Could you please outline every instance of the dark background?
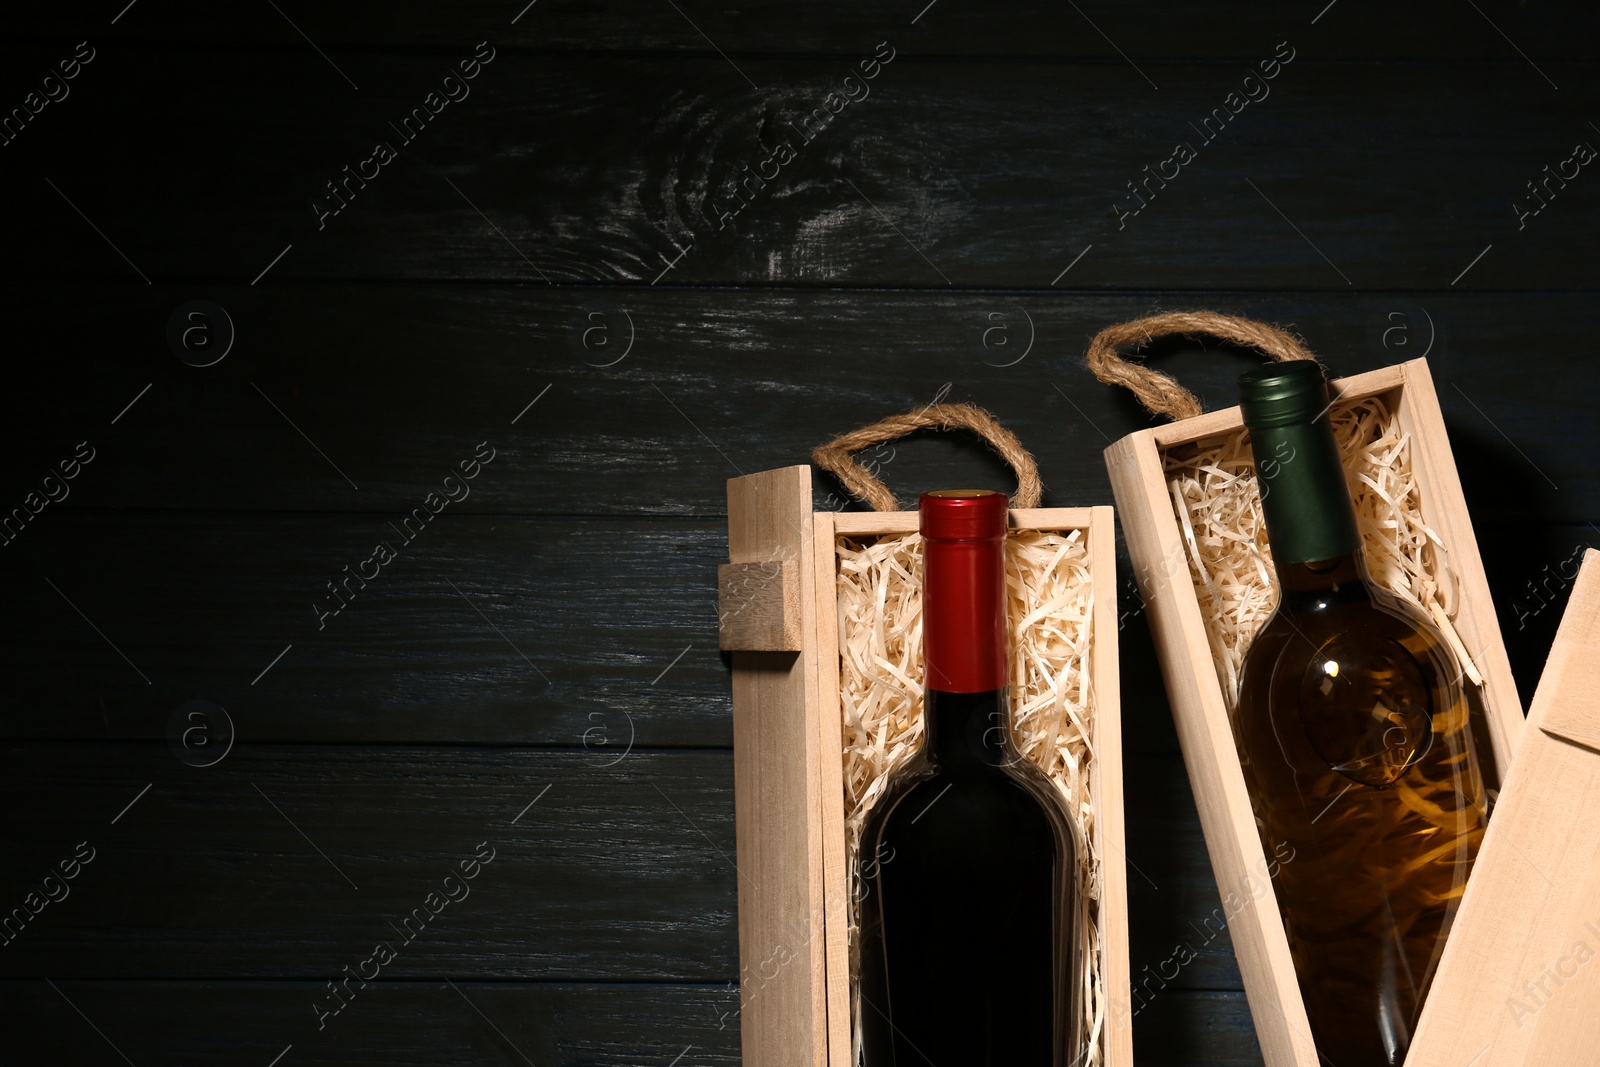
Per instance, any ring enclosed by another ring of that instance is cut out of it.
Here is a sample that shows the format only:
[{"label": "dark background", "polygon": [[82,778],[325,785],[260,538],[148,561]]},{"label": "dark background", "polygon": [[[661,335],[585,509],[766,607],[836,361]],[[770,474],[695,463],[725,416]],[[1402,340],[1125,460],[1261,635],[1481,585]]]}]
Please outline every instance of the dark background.
[{"label": "dark background", "polygon": [[[693,1064],[738,1061],[738,973],[728,661],[716,650],[715,565],[726,558],[724,479],[805,460],[817,442],[938,395],[989,407],[1039,456],[1049,507],[1110,502],[1101,449],[1152,419],[1081,366],[1086,339],[1104,325],[1160,309],[1213,308],[1293,326],[1339,374],[1429,356],[1523,699],[1530,697],[1564,601],[1564,561],[1600,536],[1594,417],[1599,169],[1587,165],[1537,213],[1526,184],[1599,139],[1593,12],[1497,1],[1205,5],[703,2],[321,5],[275,0],[229,5],[115,0],[8,15],[0,108],[13,109],[86,39],[95,57],[0,150],[7,347],[0,513],[23,507],[85,440],[95,457],[0,550],[5,619],[0,912],[7,914],[85,841],[95,858],[0,949],[6,1064]],[[1141,1065],[1259,1063],[1230,945],[1198,931],[1219,904],[1126,557],[1120,581],[1133,970],[1160,964],[1183,939],[1203,951],[1135,1020]],[[319,1031],[329,983],[360,963],[482,841],[496,852],[471,887]],[[972,439],[922,437],[872,456],[902,498],[944,484],[1009,485],[1008,474]],[[1221,405],[1248,357],[1182,342],[1158,345],[1157,362]],[[822,103],[883,41],[894,54],[860,99],[806,144],[783,125]],[[409,546],[393,528],[483,441],[495,457]],[[391,129],[486,39],[495,58],[407,145]],[[1191,130],[1263,59],[1294,56],[1210,145]],[[1183,139],[1199,156],[1121,229],[1113,206]],[[320,227],[313,203],[381,139],[400,153]],[[328,587],[387,538],[400,555],[319,630]],[[733,185],[788,134],[798,154],[720,230]],[[186,342],[168,342],[174,311],[195,299],[225,308],[202,316]],[[842,507],[837,485],[821,477],[817,507]]]}]

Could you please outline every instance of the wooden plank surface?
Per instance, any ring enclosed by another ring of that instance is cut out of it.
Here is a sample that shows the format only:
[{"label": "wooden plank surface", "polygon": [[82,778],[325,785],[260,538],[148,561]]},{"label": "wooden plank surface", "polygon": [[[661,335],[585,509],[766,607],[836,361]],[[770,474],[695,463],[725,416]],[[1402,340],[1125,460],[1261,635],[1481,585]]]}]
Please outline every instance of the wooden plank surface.
[{"label": "wooden plank surface", "polygon": [[[1576,144],[1600,144],[1583,101],[1596,84],[1593,64],[1546,60],[1540,67],[1561,92],[1525,65],[1323,61],[1285,41],[1277,76],[1244,89],[1245,63],[1179,62],[1159,68],[1159,89],[1105,61],[921,60],[908,50],[843,97],[851,60],[779,57],[500,54],[433,115],[423,102],[474,48],[470,34],[445,55],[364,54],[355,93],[309,51],[243,62],[230,50],[183,50],[181,65],[160,50],[103,48],[56,110],[43,110],[10,144],[0,192],[35,209],[13,214],[0,268],[16,278],[247,282],[342,278],[493,280],[547,285],[601,283],[1145,289],[1594,288],[1600,273],[1586,242],[1600,218]],[[116,97],[184,101],[171,123],[127,122]],[[60,45],[8,50],[7,69],[49,71]],[[1256,39],[1254,59],[1277,63],[1279,35]],[[873,63],[882,34],[870,34],[854,53]],[[1525,186],[1557,170],[1544,200]],[[173,231],[212,236],[175,242]],[[427,122],[402,126],[419,107]]]},{"label": "wooden plank surface", "polygon": [[120,1063],[119,1051],[132,1063],[199,1067],[219,1063],[291,1063],[321,1067],[358,1062],[404,1067],[577,1062],[603,1067],[634,1067],[642,1062],[663,1067],[680,1055],[683,1063],[740,1065],[737,990],[721,984],[498,983],[457,978],[372,982],[363,990],[354,982],[348,1006],[319,1029],[314,1007],[331,997],[322,981],[102,981],[0,982],[9,1012],[7,1062]]},{"label": "wooden plank surface", "polygon": [[290,513],[118,514],[76,512],[51,517],[54,533],[29,530],[0,576],[0,595],[27,624],[0,645],[0,663],[15,674],[13,712],[0,718],[0,737],[165,739],[176,707],[199,698],[223,707],[243,740],[539,744],[585,750],[601,763],[637,746],[730,745],[727,660],[717,652],[716,565],[727,558],[723,523],[547,520],[441,515],[422,537],[328,618],[317,613],[337,603],[327,586],[369,554],[374,540],[401,540],[379,515]]},{"label": "wooden plank surface", "polygon": [[[9,1062],[381,1063],[696,1064],[740,1057],[730,661],[716,652],[715,565],[726,561],[724,478],[803,462],[818,441],[939,396],[989,407],[1039,456],[1048,506],[1101,506],[1111,496],[1100,449],[1154,420],[1081,368],[1084,343],[1100,327],[1158,309],[1209,307],[1293,326],[1341,374],[1428,354],[1520,693],[1529,699],[1600,506],[1588,396],[1597,392],[1593,169],[1549,179],[1592,130],[1594,13],[1507,2],[1129,7],[1101,0],[1064,5],[574,3],[214,6],[113,2],[19,12],[7,23],[0,116],[34,108],[0,144],[7,351],[0,517],[34,509],[0,544],[5,891],[13,908],[84,839],[98,855],[0,956]],[[1118,549],[1132,974],[1154,992],[1133,1018],[1141,1066],[1261,1063],[1137,589]],[[467,846],[504,830],[508,847],[351,1006],[319,1032],[310,1001]],[[865,457],[903,499],[937,484],[1010,484],[1004,469],[971,440],[922,435]],[[496,457],[322,629],[313,598],[454,477],[483,442]],[[482,40],[496,51],[477,77],[334,215],[325,183],[359,164]],[[1129,188],[1209,114],[1284,42],[1295,58],[1135,216]],[[1246,360],[1172,340],[1152,357],[1218,408]],[[168,339],[175,309],[200,298],[224,307],[235,334],[225,359]],[[882,45],[895,56],[820,135],[784,133]],[[783,135],[799,150],[723,229],[736,178],[762,166]],[[216,713],[186,718],[192,699],[225,709],[238,742],[215,766]],[[83,42],[96,52],[66,87],[40,81]],[[96,454],[66,486],[44,480],[82,441]],[[819,477],[813,507],[846,507],[840,487]],[[353,891],[285,816],[363,887]]]},{"label": "wooden plank surface", "polygon": [[[320,631],[310,601],[377,525],[368,515],[119,513],[115,552],[105,553],[105,514],[77,512],[56,517],[55,536],[16,543],[14,565],[0,574],[0,595],[27,624],[0,645],[0,664],[12,679],[13,712],[0,717],[0,736],[16,739],[164,740],[182,703],[202,698],[223,708],[242,741],[363,743],[522,744],[583,749],[603,763],[634,747],[730,747],[728,658],[717,653],[712,578],[727,549],[723,524],[697,521],[551,520],[477,516],[455,517]],[[1137,594],[1125,581],[1118,610],[1131,727],[1127,748],[1136,755],[1177,752]],[[1551,558],[1587,530],[1552,533]]]},{"label": "wooden plank surface", "polygon": [[[722,984],[494,983],[454,980],[373,983],[320,1032],[310,1005],[328,994],[323,983],[282,981],[57,981],[58,993],[42,982],[0,981],[0,992],[16,1018],[8,1034],[8,1056],[67,1063],[118,1062],[112,1043],[137,1064],[156,1062],[182,1067],[205,1067],[222,1061],[268,1063],[292,1043],[292,1062],[320,1067],[372,1061],[403,1066],[479,1067],[486,1063],[581,1063],[604,1067],[666,1066],[678,1055],[681,1063],[739,1065],[737,991]],[[1138,1054],[1141,1063],[1252,1067],[1259,1062],[1242,993],[1172,990],[1141,1014]]]},{"label": "wooden plank surface", "polygon": [[[456,1062],[444,1048],[475,1015],[451,1018],[423,995],[451,977],[528,1054],[527,1034],[548,1034],[547,996],[558,998],[562,1056],[636,1061],[657,1046],[611,1021],[614,1012],[635,1012],[665,1032],[668,1018],[685,1027],[684,1041],[715,1056],[736,1054],[738,1007],[733,905],[732,767],[727,753],[636,752],[603,773],[569,753],[244,747],[208,770],[180,766],[166,751],[129,752],[129,747],[38,745],[7,750],[5,803],[48,796],[55,804],[0,842],[19,869],[40,877],[86,836],[97,850],[62,902],[51,904],[6,952],[6,1003],[40,1007],[16,1013],[12,1049],[52,1041],[90,1057],[94,1033],[63,1023],[74,1016],[41,979],[48,976],[132,1057],[145,1046],[166,1062],[208,1063],[222,1052],[291,1042],[315,1064],[360,1050],[405,1062]],[[1135,1008],[1134,1029],[1140,1063],[1255,1063],[1248,1012],[1238,985],[1230,944],[1181,765],[1172,759],[1132,759],[1127,768],[1134,975],[1177,974]],[[450,904],[328,1031],[325,1044],[310,1005],[411,908],[421,905],[434,876],[460,858],[452,846],[481,831],[498,850],[466,899]],[[256,782],[362,889],[352,890],[245,780]],[[675,881],[657,927],[635,905]],[[154,785],[114,826],[108,822],[139,789],[141,776]],[[553,788],[507,832],[506,824],[547,781]],[[648,982],[665,959],[676,960],[669,985]],[[548,993],[553,978],[604,983]],[[230,1020],[222,1035],[193,1025],[196,1018]],[[214,982],[172,981],[173,972],[217,976]],[[475,1054],[494,1042],[488,1031],[466,1043]],[[509,1018],[478,995],[496,989]],[[651,960],[618,949],[648,943]],[[1180,943],[1197,957],[1174,969]],[[713,928],[697,923],[684,910],[715,917]],[[392,1031],[405,1013],[417,1013],[399,1036]],[[156,1007],[176,987],[186,994]]]},{"label": "wooden plank surface", "polygon": [[735,563],[719,565],[718,572],[719,648],[731,651],[800,651],[803,647],[799,600],[800,575],[797,562],[788,560],[762,563]]},{"label": "wooden plank surface", "polygon": [[[89,763],[93,777],[126,783],[124,793],[83,794],[63,772],[83,765],[72,749],[29,747],[18,761],[34,774],[17,778],[12,807],[65,806],[70,820],[86,820],[88,810],[118,808],[140,785],[146,767],[159,767],[180,776],[212,773],[185,767],[161,744],[177,698],[216,693],[216,679],[256,668],[254,663],[221,655],[233,643],[251,644],[248,635],[219,643],[217,652],[188,667],[189,691],[162,688],[171,698],[147,705],[145,716],[128,720],[114,714],[120,701],[105,704],[106,696],[146,690],[121,659],[46,588],[35,591],[51,599],[11,600],[31,624],[25,641],[8,642],[6,654],[15,656],[10,672],[36,692],[29,707],[76,708],[80,714],[17,714],[4,717],[6,729],[22,735],[88,736],[102,728],[115,736],[152,739],[158,743],[134,749],[125,765],[114,750]],[[522,728],[519,697],[528,668],[513,648],[478,632],[470,639],[478,666],[464,665],[453,701],[445,685],[415,709],[411,734],[369,705],[357,685],[330,693],[331,686],[317,675],[347,661],[361,662],[392,646],[394,604],[375,600],[373,627],[352,631],[341,655],[300,665],[287,659],[251,693],[258,705],[251,711],[226,696],[221,702],[235,711],[237,725],[247,743],[262,734],[352,740],[458,741],[463,730],[472,739],[519,742],[534,739]],[[1181,982],[1196,982],[1203,988],[1225,988],[1238,982],[1228,934],[1216,932],[1217,899],[1182,766],[1171,760],[1133,760],[1128,765],[1129,877],[1133,908],[1132,969],[1136,977],[1164,971],[1182,941],[1200,957],[1183,969]],[[680,649],[661,640],[658,654],[649,661],[595,662],[567,683],[570,690],[602,693],[618,707],[628,708],[624,692],[645,693],[647,702],[632,712],[648,745],[673,736],[689,742],[726,746],[729,736],[715,709],[726,708],[725,669],[712,662],[698,666],[692,651],[653,687],[648,684]],[[1573,546],[1594,538],[1588,527],[1551,529],[1548,540],[1530,543],[1525,529],[1510,525],[1501,531],[1491,526],[1486,551],[1507,632],[1523,678],[1534,678],[1550,638],[1542,628],[1552,626],[1561,609],[1549,596],[1553,581],[1558,594],[1563,561]],[[1175,743],[1137,595],[1124,588],[1122,614],[1125,688],[1133,695],[1124,702],[1130,742],[1136,751],[1175,751]],[[642,559],[629,547],[622,557],[602,551],[594,567],[655,574],[664,579],[663,600],[689,596],[697,588],[709,594],[708,574],[721,552],[722,531],[707,523],[695,536],[699,549],[683,562],[660,569],[649,553]],[[152,658],[152,646],[129,643],[113,620],[138,618],[139,603],[166,606],[159,588],[108,582],[112,570],[100,571],[95,586],[117,595],[98,604],[76,594],[76,602],[121,639],[118,643],[140,663]],[[573,716],[567,729],[543,735],[544,741],[577,749],[563,757],[584,768],[607,763],[625,751],[620,730],[628,720],[592,719],[585,713]],[[180,532],[190,528],[198,546],[216,539],[197,518],[168,516],[136,537],[137,521],[122,520],[122,535],[131,546],[149,546],[171,537],[175,560],[192,549]],[[504,535],[491,531],[505,520],[476,517],[451,552],[477,546],[464,557],[477,559],[476,568],[495,567],[494,559],[524,557],[521,536],[510,537],[508,547],[492,548]],[[683,524],[612,523],[597,530],[591,522],[574,524],[569,538],[616,546],[682,534]],[[716,798],[711,809],[693,808],[678,800],[696,824],[711,832],[705,817],[721,814],[725,834],[731,805],[731,777],[725,762],[715,774],[688,765],[680,770],[694,780],[712,779]],[[86,686],[81,697],[48,703],[50,678],[60,655],[76,665],[66,677],[99,676],[98,686]],[[99,528],[93,514],[74,517],[82,536],[52,542],[65,559],[91,559]],[[182,647],[195,637],[179,625],[183,610],[169,617],[146,614],[143,630],[161,644]],[[76,827],[56,823],[43,826],[47,831],[34,852],[43,871],[56,861],[48,846],[74,843]],[[523,597],[535,595],[538,586],[575,566],[569,554],[553,553],[531,573],[534,583]],[[408,577],[397,571],[399,601],[435,596],[427,590],[439,583],[425,574]],[[276,527],[254,544],[259,551],[304,543],[307,534],[292,527]],[[387,772],[409,781],[410,771],[401,772],[411,748],[396,750],[395,762],[378,760],[376,789]],[[524,634],[499,618],[499,624],[527,648],[555,639],[559,629]],[[570,634],[576,648],[616,628],[601,617],[591,631]],[[697,625],[709,647],[715,624],[714,609],[707,602]],[[722,908],[725,922],[731,923],[731,875],[724,873]],[[166,852],[158,848],[141,853],[140,863],[159,870]],[[131,901],[158,891],[151,882],[127,887]],[[231,811],[239,798],[224,804],[209,796],[195,807]],[[243,619],[256,618],[248,594],[231,615]],[[419,686],[447,665],[440,662],[415,672]],[[476,615],[465,610],[453,626],[472,632]],[[300,748],[286,749],[281,759],[299,767],[303,762]],[[189,568],[200,574],[212,570],[204,557],[190,557]],[[611,723],[611,737],[583,734],[598,723]],[[72,961],[78,953],[53,947],[51,959]],[[723,932],[717,952],[731,952],[732,932]],[[339,750],[368,765],[367,749]],[[542,614],[522,609],[513,618],[536,621]],[[378,702],[399,712],[405,707],[392,696]],[[634,910],[626,897],[615,904],[625,917]],[[221,908],[235,923],[250,912]],[[261,633],[270,630],[271,613],[256,621]],[[644,639],[655,631],[645,626],[628,638]],[[683,758],[669,753],[652,752],[657,760]],[[606,817],[614,798],[594,811]],[[725,974],[732,980],[732,959],[724,959]],[[496,601],[482,606],[495,619]],[[696,848],[704,839],[689,837],[686,845]],[[623,811],[612,823],[635,819]],[[399,612],[400,619],[417,617],[417,611]],[[479,772],[462,768],[460,781]],[[693,630],[684,635],[686,647],[696,638]],[[731,855],[731,838],[718,845]],[[345,818],[366,819],[343,808]],[[668,794],[678,796],[675,787],[662,784]],[[543,530],[560,524],[532,523]],[[433,565],[453,572],[445,560]],[[231,558],[248,558],[249,552],[236,552]],[[239,693],[250,688],[238,680]],[[343,620],[356,625],[359,615]],[[644,801],[659,801],[653,792]],[[415,686],[396,686],[403,693]],[[30,869],[19,861],[18,872]]]},{"label": "wooden plank surface", "polygon": [[[591,753],[431,746],[238,745],[213,767],[185,766],[164,744],[9,744],[1,752],[7,810],[34,805],[33,818],[8,824],[0,843],[14,872],[15,905],[85,839],[96,853],[59,903],[51,903],[5,947],[4,977],[333,977],[393,930],[455,866],[486,840],[496,852],[464,900],[450,904],[402,954],[411,973],[487,979],[737,981],[732,753],[636,750],[611,767]],[[1128,761],[1133,971],[1160,967],[1183,939],[1201,956],[1167,984],[1178,990],[1238,986],[1226,936],[1205,922],[1219,906],[1181,765],[1170,756]]]},{"label": "wooden plank surface", "polygon": [[[59,902],[48,904],[4,947],[4,977],[133,978],[339,977],[346,963],[354,969],[384,940],[397,952],[394,974],[477,978],[718,982],[737,979],[732,759],[726,750],[675,753],[636,749],[616,764],[590,753],[410,746],[236,745],[219,763],[203,768],[183,764],[164,744],[78,743],[9,744],[0,750],[5,810],[30,812],[29,819],[8,820],[0,844],[7,857],[9,910],[86,840],[95,854]],[[494,856],[461,891],[444,882],[485,843]],[[424,905],[435,914],[420,928],[406,921]],[[439,905],[428,894],[448,891],[463,897]]]},{"label": "wooden plank surface", "polygon": [[[1109,293],[685,290],[358,285],[219,288],[198,283],[148,287],[137,283],[78,290],[22,285],[0,296],[19,333],[50,338],[51,359],[19,360],[0,444],[11,459],[0,482],[0,503],[11,509],[86,438],[97,452],[61,504],[50,504],[6,552],[12,554],[55,525],[57,508],[369,511],[397,524],[486,440],[496,456],[443,513],[687,516],[722,522],[724,477],[802,462],[823,439],[946,395],[993,410],[1039,458],[1047,506],[1090,506],[1111,499],[1101,448],[1155,421],[1127,392],[1098,383],[1081,364],[1088,338],[1107,325],[1166,307],[1206,307],[1294,327],[1339,375],[1366,371],[1427,352],[1473,519],[1586,522],[1600,519],[1600,470],[1587,458],[1593,438],[1587,408],[1554,401],[1549,368],[1564,395],[1600,395],[1600,360],[1593,359],[1600,307],[1589,293]],[[969,437],[921,434],[863,456],[906,504],[937,482],[1013,485],[1003,465]],[[175,308],[201,295],[226,308],[237,328],[235,351],[212,368],[187,367],[165,348],[164,329]],[[1236,403],[1234,380],[1252,359],[1176,340],[1159,345],[1155,360],[1216,408]],[[816,507],[843,508],[843,488],[819,474]]]},{"label": "wooden plank surface", "polygon": [[[1256,60],[1253,47],[1293,34],[1313,38],[1323,55],[1340,58],[1445,59],[1504,64],[1519,62],[1516,46],[1539,57],[1585,59],[1597,24],[1594,12],[1490,2],[1481,5],[1482,17],[1464,18],[1458,4],[1427,0],[1399,7],[1342,0],[1335,12],[1323,4],[1269,7],[1233,1],[1201,6],[1168,2],[1133,10],[1112,0],[1086,0],[1063,8],[867,3],[802,8],[787,0],[757,0],[729,10],[681,5],[681,11],[638,0],[595,6],[567,0],[456,3],[444,8],[424,3],[348,4],[296,11],[293,25],[269,9],[234,12],[225,22],[198,0],[180,0],[95,29],[108,42],[204,43],[298,52],[307,50],[294,25],[331,52],[372,48],[441,51],[441,41],[489,38],[500,48],[547,52],[638,51],[683,53],[854,53],[861,43],[891,34],[919,53],[1067,57],[1102,60],[1139,85],[1133,66],[1179,58]],[[84,19],[45,9],[17,34],[24,39],[83,35]],[[107,21],[121,9],[114,2],[104,5]],[[319,74],[338,84],[332,69]]]}]

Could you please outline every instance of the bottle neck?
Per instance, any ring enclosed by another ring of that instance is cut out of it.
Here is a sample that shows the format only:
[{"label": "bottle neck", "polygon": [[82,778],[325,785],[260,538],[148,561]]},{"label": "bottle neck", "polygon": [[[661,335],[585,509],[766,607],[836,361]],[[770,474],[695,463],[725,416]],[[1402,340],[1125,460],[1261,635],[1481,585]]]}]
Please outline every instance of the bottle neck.
[{"label": "bottle neck", "polygon": [[1001,688],[981,693],[952,693],[929,689],[925,695],[924,716],[925,739],[923,749],[945,773],[959,775],[1000,766],[1008,761],[1008,689]]},{"label": "bottle neck", "polygon": [[991,692],[1005,687],[1007,670],[1007,633],[1004,588],[1003,555],[1004,538],[1000,537],[973,539],[925,538],[923,558],[923,624],[925,683],[929,691],[954,694]]},{"label": "bottle neck", "polygon": [[[1323,576],[1343,569],[1334,565],[1342,557],[1360,557],[1360,540],[1355,515],[1340,456],[1325,411],[1311,421],[1272,426],[1251,426],[1251,443],[1268,536],[1283,588],[1321,580]],[[1309,563],[1319,564],[1303,573],[1295,566]]]},{"label": "bottle neck", "polygon": [[1364,562],[1358,553],[1349,553],[1328,560],[1289,562],[1275,561],[1280,590],[1279,611],[1299,615],[1324,610],[1335,605],[1361,599],[1371,599]]}]

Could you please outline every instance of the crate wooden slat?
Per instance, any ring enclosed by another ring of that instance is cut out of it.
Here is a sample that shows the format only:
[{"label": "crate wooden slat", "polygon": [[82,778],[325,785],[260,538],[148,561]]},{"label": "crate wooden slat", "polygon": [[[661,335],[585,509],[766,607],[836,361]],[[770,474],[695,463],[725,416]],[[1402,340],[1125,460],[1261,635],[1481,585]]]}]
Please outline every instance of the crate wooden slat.
[{"label": "crate wooden slat", "polygon": [[[1275,896],[1255,891],[1266,865],[1215,668],[1165,480],[1134,477],[1120,482],[1114,465],[1113,480],[1118,510],[1153,640],[1158,648],[1166,689],[1221,899],[1240,901],[1228,924],[1265,1062],[1271,1067],[1316,1067],[1317,1060]],[[1161,472],[1156,436],[1148,431],[1119,441],[1108,452],[1108,465],[1125,464],[1132,470]]]},{"label": "crate wooden slat", "polygon": [[[848,935],[849,915],[847,891],[827,891],[831,888],[848,886],[848,869],[843,776],[843,722],[838,710],[841,685],[836,593],[831,590],[837,570],[836,541],[838,520],[876,520],[881,534],[886,520],[904,518],[899,514],[855,514],[822,512],[814,515],[815,572],[830,579],[816,583],[818,601],[819,697],[819,752],[841,754],[840,758],[822,760],[823,822],[837,831],[825,835],[824,851],[826,996],[829,1004],[839,1006],[829,1013],[825,1037],[831,1065],[852,1065],[852,1032],[849,990]],[[916,529],[916,513],[907,513],[914,523],[905,532]],[[824,618],[825,612],[832,615],[831,623]]]},{"label": "crate wooden slat", "polygon": [[[733,657],[743,1060],[750,1067],[852,1067],[848,942],[848,898],[836,578],[838,537],[910,533],[918,528],[917,512],[867,513],[811,512],[810,467],[799,466],[733,479],[728,482],[731,564],[765,564],[735,572],[745,579],[722,610],[754,610],[763,621],[782,618],[789,582],[779,575],[790,559],[798,566],[801,631],[799,652],[735,651]],[[1081,530],[1085,536],[1094,591],[1090,669],[1096,728],[1092,784],[1103,868],[1099,931],[1094,941],[1112,1003],[1106,1022],[1106,1067],[1132,1067],[1132,1048],[1122,796],[1114,523],[1111,507],[1011,510],[1013,529]],[[778,640],[782,629],[767,622],[751,628],[732,620],[722,628],[726,641]]]},{"label": "crate wooden slat", "polygon": [[[1103,975],[1109,1001],[1106,1067],[1133,1067],[1132,1029],[1133,1012],[1119,1009],[1119,999],[1130,987],[1129,926],[1120,695],[1119,616],[1116,592],[1116,547],[1113,509],[1107,505],[1090,508],[1090,558],[1096,589],[1093,613],[1094,643],[1093,656],[1097,759],[1092,776],[1102,855],[1101,944]],[[1053,509],[1019,509],[1012,514],[1019,525],[1035,523],[1046,529],[1048,521],[1040,512]]]},{"label": "crate wooden slat", "polygon": [[[1250,803],[1188,561],[1162,462],[1168,450],[1242,429],[1240,410],[1235,407],[1130,434],[1106,449],[1106,461],[1138,585],[1144,600],[1209,853],[1223,900],[1237,902],[1229,928],[1267,1067],[1318,1067],[1318,1059]],[[1442,537],[1461,583],[1454,624],[1485,682],[1480,698],[1489,727],[1491,752],[1503,782],[1522,731],[1522,712],[1426,361],[1417,360],[1332,382],[1336,402],[1383,396],[1403,429],[1412,435],[1410,452],[1426,522]]]}]

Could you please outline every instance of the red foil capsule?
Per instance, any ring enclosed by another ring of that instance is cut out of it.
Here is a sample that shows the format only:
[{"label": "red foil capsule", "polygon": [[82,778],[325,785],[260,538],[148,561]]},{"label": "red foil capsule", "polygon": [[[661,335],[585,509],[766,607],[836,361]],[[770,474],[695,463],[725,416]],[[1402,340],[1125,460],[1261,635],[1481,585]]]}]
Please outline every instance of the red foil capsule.
[{"label": "red foil capsule", "polygon": [[1004,586],[1003,549],[1008,520],[1008,496],[991,490],[946,490],[926,493],[919,498],[920,530],[924,543],[923,610],[925,676],[928,689],[953,693],[978,693],[1002,689],[1007,683],[1007,633]]}]

